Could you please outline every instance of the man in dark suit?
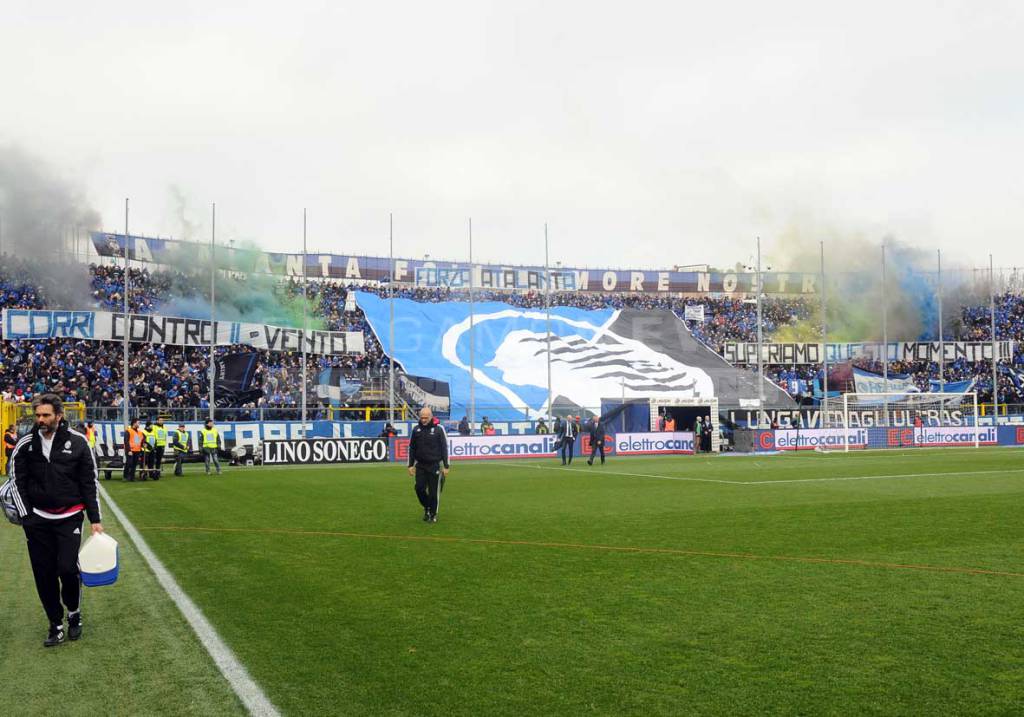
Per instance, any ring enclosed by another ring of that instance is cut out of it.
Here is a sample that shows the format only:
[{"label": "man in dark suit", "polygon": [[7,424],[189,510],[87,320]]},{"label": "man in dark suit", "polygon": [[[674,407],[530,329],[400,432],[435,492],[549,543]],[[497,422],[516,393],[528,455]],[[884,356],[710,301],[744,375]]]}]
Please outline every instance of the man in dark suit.
[{"label": "man in dark suit", "polygon": [[574,456],[574,444],[579,431],[573,417],[569,416],[561,422],[558,430],[557,437],[561,447],[561,453],[562,465],[571,464]]}]

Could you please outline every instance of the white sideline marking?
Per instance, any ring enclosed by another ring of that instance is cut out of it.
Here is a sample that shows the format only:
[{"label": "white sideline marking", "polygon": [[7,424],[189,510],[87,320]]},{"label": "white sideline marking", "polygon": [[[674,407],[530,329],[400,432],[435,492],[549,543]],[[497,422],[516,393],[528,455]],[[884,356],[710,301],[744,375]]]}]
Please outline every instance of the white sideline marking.
[{"label": "white sideline marking", "polygon": [[280,717],[280,714],[196,605],[182,589],[171,574],[157,557],[131,522],[112,499],[103,486],[99,484],[99,492],[155,575],[157,579],[183,615],[221,672],[250,714],[262,717]]},{"label": "white sideline marking", "polygon": [[[834,477],[790,479],[749,481],[738,481],[654,474],[632,473],[594,469],[595,476],[601,474],[694,482],[704,482],[735,485],[765,485],[812,482],[854,481],[859,480],[880,480],[929,477],[977,475],[1017,473],[1024,472],[1024,468],[1014,469],[933,472],[883,475],[844,476]],[[554,466],[545,466],[511,461],[507,464],[535,468],[541,470],[558,470],[591,474],[591,470]]]}]

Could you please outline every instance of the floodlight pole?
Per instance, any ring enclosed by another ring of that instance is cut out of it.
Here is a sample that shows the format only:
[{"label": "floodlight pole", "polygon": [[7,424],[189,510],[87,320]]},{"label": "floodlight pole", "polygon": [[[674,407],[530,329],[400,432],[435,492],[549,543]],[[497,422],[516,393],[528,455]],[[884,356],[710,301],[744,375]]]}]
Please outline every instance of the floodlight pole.
[{"label": "floodlight pole", "polygon": [[301,395],[302,405],[301,412],[302,432],[304,439],[306,435],[307,407],[307,352],[308,330],[308,289],[307,266],[307,210],[303,208],[303,252],[302,271],[303,321],[302,344],[302,382]]},{"label": "floodlight pole", "polygon": [[989,276],[990,298],[991,337],[992,343],[992,370],[993,390],[992,394],[993,408],[993,425],[998,427],[998,410],[999,406],[998,397],[998,375],[997,371],[998,355],[998,344],[996,334],[995,293],[994,272],[993,255],[990,253],[990,269]]},{"label": "floodlight pole", "polygon": [[545,222],[544,227],[545,257],[545,296],[546,336],[547,389],[547,409],[546,414],[549,418],[552,414],[552,380],[551,347],[552,336],[551,331],[550,300],[550,290],[551,278],[549,264],[549,249],[548,226]]},{"label": "floodlight pole", "polygon": [[388,415],[389,421],[394,421],[395,397],[394,375],[395,359],[395,351],[394,347],[395,335],[394,290],[394,263],[393,240],[393,213],[389,213],[389,256],[390,265],[388,278],[389,294],[389,393]]},{"label": "floodlight pole", "polygon": [[942,273],[941,258],[941,249],[937,249],[937,287],[936,287],[938,311],[939,371],[939,376],[940,392],[945,393],[944,362],[944,343],[943,310]]},{"label": "floodlight pole", "polygon": [[209,371],[209,418],[212,422],[215,417],[215,388],[216,372],[215,357],[216,335],[215,308],[215,283],[217,267],[216,268],[215,247],[216,210],[216,205],[212,202],[211,213],[211,245],[210,263],[211,271],[210,275],[211,289],[210,332]]},{"label": "floodlight pole", "polygon": [[472,220],[470,217],[468,221],[469,245],[470,290],[469,294],[470,303],[470,387],[469,425],[472,432],[475,421],[475,327],[474,304],[474,279],[473,250]]},{"label": "floodlight pole", "polygon": [[762,427],[765,419],[764,400],[765,402],[764,389],[763,341],[762,320],[762,297],[761,264],[761,248],[760,237],[757,237],[756,294],[757,342],[757,359],[759,410],[758,428]]},{"label": "floodlight pole", "polygon": [[130,331],[129,324],[130,315],[129,310],[130,277],[129,256],[129,199],[125,198],[125,232],[123,253],[124,257],[124,278],[123,306],[124,316],[123,339],[122,343],[123,353],[122,373],[123,377],[123,404],[123,419],[125,426],[129,425],[130,408],[129,403],[129,344],[128,339]]},{"label": "floodlight pole", "polygon": [[881,250],[881,283],[882,305],[882,354],[883,368],[884,390],[885,394],[889,392],[888,368],[888,344],[887,321],[887,303],[886,280],[886,246],[885,239],[883,239]]},{"label": "floodlight pole", "polygon": [[828,333],[827,304],[825,284],[825,271],[824,242],[820,241],[820,286],[821,300],[822,334],[823,368],[822,418],[821,427],[827,429],[828,413],[828,394],[829,390],[828,381]]}]

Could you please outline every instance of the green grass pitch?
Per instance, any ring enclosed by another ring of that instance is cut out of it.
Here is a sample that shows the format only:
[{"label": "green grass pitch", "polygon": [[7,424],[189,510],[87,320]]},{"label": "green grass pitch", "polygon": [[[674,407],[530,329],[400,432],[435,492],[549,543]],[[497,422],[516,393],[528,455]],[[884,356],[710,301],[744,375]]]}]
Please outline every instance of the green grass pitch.
[{"label": "green grass pitch", "polygon": [[[456,463],[448,479],[437,525],[423,524],[410,477],[397,465],[228,470],[220,477],[193,472],[156,483],[104,485],[282,713],[367,715],[1002,714],[1024,712],[1024,454],[1011,449],[951,449],[755,457],[612,458],[604,467],[561,469],[557,461]],[[19,529],[0,527],[0,678],[8,701],[23,699],[27,714],[59,714],[40,680],[58,665],[100,681],[75,704],[79,713],[238,714],[242,709],[114,522],[107,526],[125,547],[120,584],[86,593],[87,636],[82,642],[45,652],[40,644],[45,631]]]}]

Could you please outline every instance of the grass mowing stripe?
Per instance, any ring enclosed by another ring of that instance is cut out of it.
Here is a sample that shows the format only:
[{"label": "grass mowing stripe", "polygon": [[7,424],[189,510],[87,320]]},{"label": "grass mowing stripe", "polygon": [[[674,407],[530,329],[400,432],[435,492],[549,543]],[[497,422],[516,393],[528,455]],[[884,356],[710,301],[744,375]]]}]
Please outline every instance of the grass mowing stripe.
[{"label": "grass mowing stripe", "polygon": [[757,481],[727,480],[656,474],[632,473],[600,469],[595,473],[587,469],[552,466],[543,466],[527,463],[509,462],[509,465],[515,465],[542,470],[556,470],[593,475],[610,475],[668,480],[740,485],[766,485],[813,482],[823,482],[869,480],[902,479],[909,478],[1021,473],[1024,469],[1010,469],[963,471],[926,472],[921,473],[845,476],[834,477],[766,480]]},{"label": "grass mowing stripe", "polygon": [[901,474],[875,475],[847,476],[820,478],[787,479],[756,481],[743,481],[737,482],[743,485],[761,485],[795,483],[844,481],[898,479],[924,477],[933,477],[1004,474],[1019,473],[1024,472],[1024,469],[999,469],[997,470],[953,471]]},{"label": "grass mowing stripe", "polygon": [[280,534],[288,535],[340,537],[404,541],[557,548],[627,553],[657,554],[699,557],[712,557],[749,560],[795,562],[856,566],[897,570],[908,570],[977,575],[1024,578],[1024,573],[964,567],[892,563],[852,559],[805,556],[763,555],[748,553],[712,551],[636,546],[621,546],[559,542],[470,538],[454,536],[444,536],[412,535],[313,530],[261,528],[221,528],[190,526],[143,526],[140,530],[219,533]]},{"label": "grass mowing stripe", "polygon": [[278,711],[251,677],[197,606],[180,587],[174,578],[149,547],[145,540],[102,485],[98,485],[99,492],[133,542],[140,555],[144,558],[160,584],[172,599],[239,698],[251,714],[260,717],[279,717]]},{"label": "grass mowing stripe", "polygon": [[[732,484],[742,483],[742,481],[737,481],[681,476],[671,476],[656,474],[630,473],[614,471],[606,471],[602,469],[598,469],[601,473],[613,475],[683,481],[709,483]],[[505,464],[533,468],[539,470],[562,471],[577,473],[592,473],[587,469],[580,468],[580,469],[556,466],[543,466],[530,463],[526,463],[509,461]]]}]

